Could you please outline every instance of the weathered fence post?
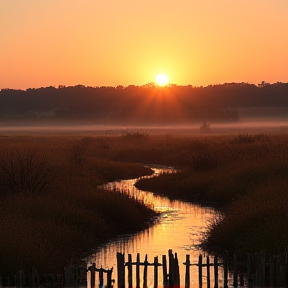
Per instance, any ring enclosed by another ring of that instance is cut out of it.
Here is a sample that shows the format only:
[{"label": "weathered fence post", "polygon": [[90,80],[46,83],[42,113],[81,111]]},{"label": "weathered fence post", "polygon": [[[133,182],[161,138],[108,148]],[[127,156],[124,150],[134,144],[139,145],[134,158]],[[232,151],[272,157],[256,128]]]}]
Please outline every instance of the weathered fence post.
[{"label": "weathered fence post", "polygon": [[[94,288],[95,286],[95,278],[96,268],[96,264],[94,263],[87,269],[90,270],[90,282],[91,288]],[[70,286],[71,284],[71,279],[67,274],[67,278],[70,278],[70,280],[66,279],[66,272],[65,274],[65,284],[66,286]],[[68,283],[66,282],[67,280],[68,282]]]},{"label": "weathered fence post", "polygon": [[128,269],[128,284],[129,288],[132,288],[132,255],[130,254],[128,254],[128,263],[127,261],[126,265]]},{"label": "weathered fence post", "polygon": [[165,288],[168,286],[168,281],[167,268],[167,264],[166,255],[162,255],[162,267],[163,271],[162,269],[163,273],[163,284]]},{"label": "weathered fence post", "polygon": [[174,286],[174,259],[173,254],[171,249],[168,250],[169,264],[169,284],[171,287]]},{"label": "weathered fence post", "polygon": [[175,253],[174,266],[174,286],[179,287],[180,285],[180,280],[179,263],[177,255],[177,253]]},{"label": "weathered fence post", "polygon": [[157,288],[158,284],[158,256],[154,257],[154,288]]},{"label": "weathered fence post", "polygon": [[208,255],[206,258],[207,272],[207,288],[210,288],[210,260]]},{"label": "weathered fence post", "polygon": [[199,288],[202,288],[202,256],[200,253],[198,261],[198,266],[199,276],[198,274],[199,280]]},{"label": "weathered fence post", "polygon": [[145,260],[143,264],[144,265],[143,278],[143,288],[147,288],[147,273],[148,263],[149,265],[148,260],[148,256],[147,253],[145,256]]},{"label": "weathered fence post", "polygon": [[186,266],[185,273],[185,288],[189,288],[190,286],[190,265],[191,267],[190,259],[190,255],[187,254],[186,257],[186,262],[182,263]]},{"label": "weathered fence post", "polygon": [[99,270],[99,288],[105,287],[104,286],[104,279],[102,266]]},{"label": "weathered fence post", "polygon": [[117,252],[117,266],[118,288],[125,288],[125,259],[124,254]]},{"label": "weathered fence post", "polygon": [[140,255],[141,254],[137,253],[136,264],[136,288],[140,288]]},{"label": "weathered fence post", "polygon": [[214,288],[218,288],[218,258],[216,254],[214,257]]},{"label": "weathered fence post", "polygon": [[107,271],[107,288],[111,288],[112,286],[112,276],[113,268],[109,269]]}]

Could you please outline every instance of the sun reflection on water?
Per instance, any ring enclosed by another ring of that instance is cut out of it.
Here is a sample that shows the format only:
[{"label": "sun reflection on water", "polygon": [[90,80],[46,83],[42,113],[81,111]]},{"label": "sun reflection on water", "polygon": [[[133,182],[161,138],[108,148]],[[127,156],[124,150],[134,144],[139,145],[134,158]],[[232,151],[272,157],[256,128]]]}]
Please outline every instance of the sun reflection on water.
[{"label": "sun reflection on water", "polygon": [[[167,255],[168,250],[171,249],[178,254],[180,270],[180,283],[184,284],[185,266],[181,264],[185,261],[186,254],[190,255],[191,261],[197,262],[199,254],[202,253],[199,245],[201,240],[202,233],[207,229],[207,223],[215,216],[215,212],[212,208],[204,207],[200,205],[174,200],[148,192],[141,191],[135,188],[134,184],[136,179],[110,183],[105,188],[116,188],[135,197],[161,214],[157,222],[152,226],[136,234],[130,235],[122,235],[102,247],[98,248],[96,253],[87,258],[88,263],[96,262],[96,267],[113,268],[113,278],[117,280],[116,256],[117,252],[125,253],[125,261],[127,261],[128,254],[132,254],[132,260],[136,259],[137,253],[140,253],[141,261],[144,261],[145,254],[148,254],[148,261],[152,262],[155,256],[158,256],[160,264],[162,260],[162,255]],[[153,267],[148,267],[148,287],[154,285],[153,278]],[[196,267],[191,266],[191,278],[198,279]],[[164,282],[159,268],[159,283]],[[163,172],[163,170],[155,169],[155,174]]]}]

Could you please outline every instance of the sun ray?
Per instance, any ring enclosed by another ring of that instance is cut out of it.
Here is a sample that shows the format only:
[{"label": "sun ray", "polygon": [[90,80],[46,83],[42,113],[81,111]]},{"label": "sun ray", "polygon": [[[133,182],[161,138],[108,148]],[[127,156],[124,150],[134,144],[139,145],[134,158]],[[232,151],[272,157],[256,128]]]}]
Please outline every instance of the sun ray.
[{"label": "sun ray", "polygon": [[159,125],[168,124],[175,122],[183,121],[183,119],[187,120],[185,115],[183,115],[183,109],[181,105],[181,97],[175,93],[174,88],[165,86],[160,89],[156,87],[150,87],[145,89],[145,94],[139,96],[142,102],[138,105],[133,107],[133,111],[134,119],[141,122],[147,124],[153,122],[159,124]]}]

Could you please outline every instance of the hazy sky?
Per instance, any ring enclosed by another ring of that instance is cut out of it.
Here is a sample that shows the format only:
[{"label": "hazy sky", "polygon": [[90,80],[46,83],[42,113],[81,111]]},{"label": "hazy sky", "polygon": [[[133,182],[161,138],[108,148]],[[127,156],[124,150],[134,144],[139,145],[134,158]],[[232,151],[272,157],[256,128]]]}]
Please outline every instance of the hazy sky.
[{"label": "hazy sky", "polygon": [[178,84],[204,85],[228,82],[240,82],[259,83],[263,80],[272,83],[279,81],[288,83],[288,0],[0,0],[0,88],[21,88],[80,84],[92,86],[142,85],[153,81],[157,73],[164,72],[169,76],[170,82]]}]

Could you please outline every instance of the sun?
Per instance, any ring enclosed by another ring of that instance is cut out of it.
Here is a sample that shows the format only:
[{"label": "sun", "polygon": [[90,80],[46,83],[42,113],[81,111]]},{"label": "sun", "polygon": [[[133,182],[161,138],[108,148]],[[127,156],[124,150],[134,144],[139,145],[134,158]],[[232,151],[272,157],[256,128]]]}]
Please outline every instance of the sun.
[{"label": "sun", "polygon": [[168,76],[166,74],[162,73],[158,74],[155,78],[155,81],[158,86],[164,86],[168,84],[169,80]]}]

